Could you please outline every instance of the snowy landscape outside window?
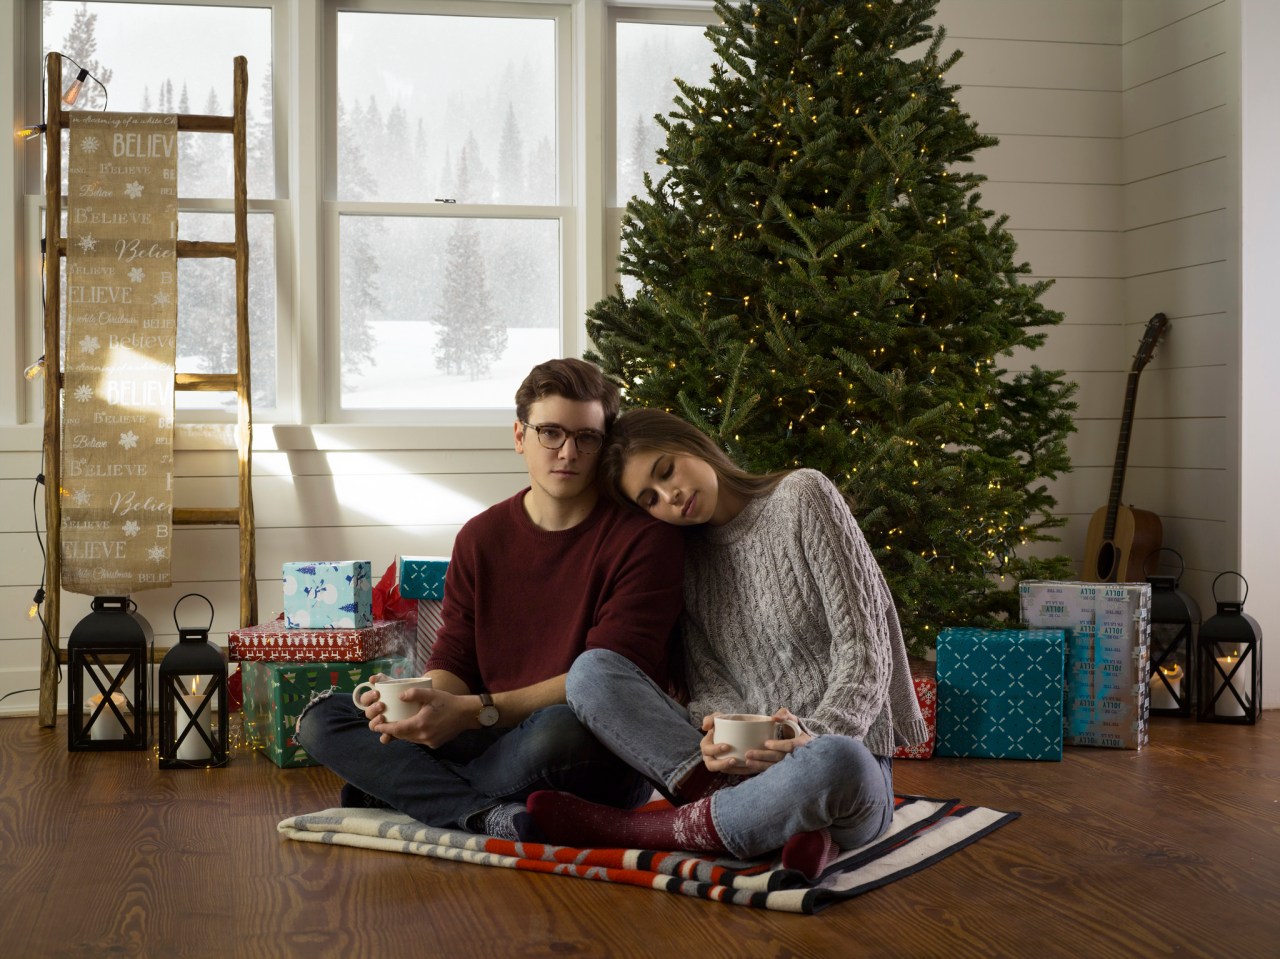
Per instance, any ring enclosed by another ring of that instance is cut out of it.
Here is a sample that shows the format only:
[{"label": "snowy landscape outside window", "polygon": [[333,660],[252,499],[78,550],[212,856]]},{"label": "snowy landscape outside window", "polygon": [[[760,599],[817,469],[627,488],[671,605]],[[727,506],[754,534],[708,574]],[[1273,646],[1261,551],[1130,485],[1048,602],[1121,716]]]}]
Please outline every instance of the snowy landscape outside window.
[{"label": "snowy landscape outside window", "polygon": [[[232,109],[234,56],[245,55],[249,66],[248,127],[248,190],[251,201],[276,199],[272,90],[272,12],[270,8],[49,0],[42,3],[42,52],[60,52],[97,77],[107,89],[87,81],[76,104],[76,110],[230,115]],[[235,287],[232,261],[190,259],[179,262],[178,371],[196,373],[235,372]],[[180,237],[185,240],[232,240],[232,138],[206,133],[180,133],[179,142]],[[277,369],[275,213],[269,210],[249,216],[251,375],[255,413],[277,406]],[[179,391],[174,398],[178,410],[234,409],[234,394]],[[75,66],[64,61],[64,82],[75,76]]]},{"label": "snowy landscape outside window", "polygon": [[[632,196],[645,193],[643,178],[647,172],[656,184],[665,171],[657,156],[657,150],[666,143],[666,132],[654,117],[669,113],[679,91],[673,79],[677,77],[688,83],[699,85],[709,80],[714,53],[704,25],[619,21],[615,31],[616,57],[616,204],[623,208]],[[636,292],[636,282],[628,277],[621,277],[619,281],[629,296]]]},{"label": "snowy landscape outside window", "polygon": [[336,288],[341,409],[509,409],[515,389],[532,364],[561,354],[563,222],[568,209],[560,206],[560,86],[558,20],[551,16],[461,16],[340,10],[337,15],[336,169],[338,258]]}]

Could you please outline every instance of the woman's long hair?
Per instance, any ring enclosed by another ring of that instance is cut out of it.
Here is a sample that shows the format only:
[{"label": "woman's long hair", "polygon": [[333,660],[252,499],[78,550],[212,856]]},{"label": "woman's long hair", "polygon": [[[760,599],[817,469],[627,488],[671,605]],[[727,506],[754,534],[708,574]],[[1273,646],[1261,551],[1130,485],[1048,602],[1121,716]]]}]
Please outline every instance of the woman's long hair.
[{"label": "woman's long hair", "polygon": [[700,458],[711,466],[722,486],[747,499],[753,499],[769,494],[790,471],[779,471],[762,474],[753,474],[742,469],[708,436],[684,420],[665,411],[654,409],[634,409],[620,415],[611,428],[605,445],[600,453],[599,476],[606,493],[617,502],[641,509],[638,505],[628,498],[621,488],[623,470],[631,456],[641,452],[654,452],[671,455],[688,455]]}]

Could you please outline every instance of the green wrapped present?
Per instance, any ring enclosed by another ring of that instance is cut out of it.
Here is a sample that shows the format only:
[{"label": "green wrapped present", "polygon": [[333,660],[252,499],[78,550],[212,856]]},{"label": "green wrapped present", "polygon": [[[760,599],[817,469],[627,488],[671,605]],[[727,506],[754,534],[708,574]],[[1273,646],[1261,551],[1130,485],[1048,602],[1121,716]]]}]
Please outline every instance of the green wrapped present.
[{"label": "green wrapped present", "polygon": [[281,768],[318,765],[296,741],[295,728],[299,716],[315,694],[330,690],[349,696],[358,684],[379,673],[393,678],[413,675],[411,659],[401,656],[391,656],[364,662],[282,662],[248,661],[239,665],[242,674],[244,727],[247,742],[257,746]]}]

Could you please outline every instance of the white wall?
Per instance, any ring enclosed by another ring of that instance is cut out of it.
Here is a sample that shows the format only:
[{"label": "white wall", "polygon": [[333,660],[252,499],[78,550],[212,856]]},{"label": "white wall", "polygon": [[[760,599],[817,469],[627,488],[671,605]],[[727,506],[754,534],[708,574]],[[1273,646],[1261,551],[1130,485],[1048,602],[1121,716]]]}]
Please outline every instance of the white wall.
[{"label": "white wall", "polygon": [[[1275,588],[1280,575],[1280,513],[1271,485],[1280,475],[1280,431],[1275,423],[1280,407],[1280,380],[1275,371],[1276,357],[1280,355],[1280,299],[1276,290],[1277,262],[1280,258],[1280,190],[1277,186],[1276,157],[1280,155],[1280,125],[1276,119],[1280,101],[1280,74],[1277,70],[1275,42],[1280,35],[1280,5],[1271,0],[1240,0],[1242,159],[1239,192],[1232,200],[1239,204],[1242,223],[1240,253],[1242,278],[1241,369],[1241,569],[1252,587],[1244,609],[1257,620],[1265,639],[1274,647],[1280,635],[1280,592]],[[1280,703],[1280,656],[1274,648],[1264,656],[1264,703],[1270,707]]]},{"label": "white wall", "polygon": [[[1278,406],[1264,365],[1277,336],[1268,308],[1266,259],[1245,257],[1245,345],[1254,353],[1240,365],[1238,75],[1239,0],[941,0],[938,20],[965,55],[953,73],[963,106],[1001,145],[979,156],[985,205],[1005,214],[1035,277],[1057,278],[1047,302],[1066,316],[1043,351],[1010,359],[1010,368],[1059,367],[1080,384],[1078,430],[1069,443],[1076,469],[1054,485],[1067,520],[1063,548],[1079,558],[1089,514],[1106,501],[1126,374],[1141,327],[1157,309],[1171,316],[1171,333],[1142,377],[1125,499],[1163,516],[1166,538],[1187,560],[1185,584],[1211,612],[1206,586],[1216,572],[1240,567],[1255,585],[1247,608],[1265,625],[1277,612],[1268,592],[1262,489],[1276,456],[1264,416]],[[259,425],[255,458],[260,611],[265,618],[279,608],[279,565],[300,558],[370,558],[379,573],[398,552],[447,552],[457,528],[476,511],[521,487],[524,475],[506,429]],[[39,629],[25,615],[43,567],[32,528],[32,480],[40,467],[37,425],[0,426],[0,693],[37,685]],[[182,529],[175,532],[175,586],[135,597],[162,640],[173,633],[171,606],[185,591],[205,592],[216,606],[215,634],[235,625],[237,575],[234,531]],[[182,505],[228,505],[234,492],[234,459],[221,429],[184,426],[177,437],[177,491]],[[21,302],[20,223],[0,236],[0,337],[16,341],[10,302]],[[1256,143],[1246,134],[1245,188],[1265,182],[1275,142]],[[13,377],[29,359],[20,357],[0,374],[0,405],[18,402]],[[1245,229],[1273,234],[1274,208],[1245,211]],[[63,635],[87,609],[87,598],[67,595],[62,612]],[[20,192],[14,152],[0,159],[0,179]],[[17,74],[0,73],[0,113],[9,110]],[[1268,0],[1244,0],[1247,17],[1277,18]],[[29,694],[0,703],[0,713],[35,710]],[[1280,678],[1271,663],[1266,705],[1280,705]],[[0,210],[21,214],[21,204],[0,195]],[[1243,445],[1238,383],[1245,384]],[[1263,62],[1271,53],[1258,40],[1252,55]],[[1246,86],[1260,100],[1276,91]],[[597,59],[580,50],[584,71]],[[10,411],[0,422],[23,423]]]}]

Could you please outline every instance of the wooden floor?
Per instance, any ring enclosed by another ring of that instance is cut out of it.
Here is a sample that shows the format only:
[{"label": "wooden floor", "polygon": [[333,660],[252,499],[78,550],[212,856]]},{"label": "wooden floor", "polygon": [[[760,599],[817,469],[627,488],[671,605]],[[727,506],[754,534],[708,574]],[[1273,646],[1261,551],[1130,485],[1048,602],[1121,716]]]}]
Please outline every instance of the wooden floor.
[{"label": "wooden floor", "polygon": [[259,755],[243,750],[221,771],[160,771],[150,753],[68,753],[64,728],[40,729],[34,719],[0,719],[0,955],[14,959],[65,957],[412,957],[812,957],[825,956],[966,957],[1280,957],[1280,714],[1272,712],[1253,728],[1158,719],[1151,746],[1140,752],[1071,748],[1061,764],[942,759],[896,764],[897,790],[1020,811],[1020,820],[916,875],[813,916],[775,914],[600,883],[279,839],[275,824],[287,815],[335,806],[338,782],[321,768],[281,770]]}]

